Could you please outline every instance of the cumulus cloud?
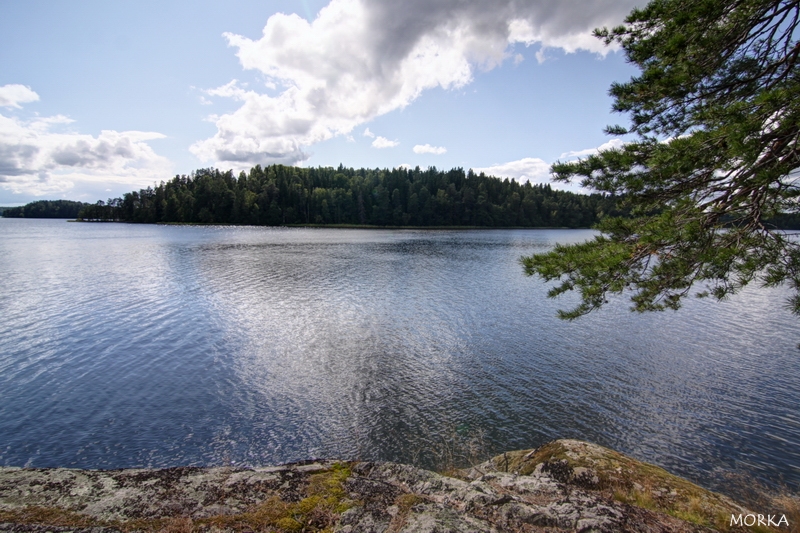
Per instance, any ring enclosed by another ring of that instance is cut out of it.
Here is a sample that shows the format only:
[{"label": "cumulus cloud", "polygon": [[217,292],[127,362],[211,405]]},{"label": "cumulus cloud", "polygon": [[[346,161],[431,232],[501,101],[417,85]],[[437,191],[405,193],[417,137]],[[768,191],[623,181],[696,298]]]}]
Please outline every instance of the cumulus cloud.
[{"label": "cumulus cloud", "polygon": [[415,145],[413,148],[414,153],[421,154],[431,154],[440,155],[446,153],[447,149],[444,147],[436,147],[429,144],[423,145]]},{"label": "cumulus cloud", "polygon": [[601,151],[620,148],[625,144],[621,139],[614,138],[603,144],[598,147],[575,151],[566,152],[560,155],[559,159],[569,159],[583,157],[595,154]]},{"label": "cumulus cloud", "polygon": [[14,193],[31,195],[58,194],[67,192],[81,182],[126,184],[135,187],[145,186],[171,174],[171,163],[165,158],[157,155],[146,141],[163,138],[162,134],[152,132],[103,130],[98,136],[53,130],[74,121],[61,115],[24,120],[0,115],[0,186]]},{"label": "cumulus cloud", "polygon": [[513,44],[540,45],[540,49],[557,48],[570,52],[582,50],[604,54],[608,50],[590,34],[594,27],[618,24],[637,0],[471,0],[440,0],[434,3],[427,0],[332,0],[311,23],[297,15],[275,14],[269,18],[259,40],[230,33],[224,35],[236,52],[243,67],[264,74],[273,95],[247,89],[234,82],[208,92],[243,102],[235,112],[213,117],[218,133],[193,145],[190,150],[204,161],[251,163],[298,162],[308,158],[304,148],[337,135],[348,135],[357,126],[386,113],[407,106],[424,91],[438,86],[445,89],[461,88],[472,81],[476,69],[490,70],[514,56]]},{"label": "cumulus cloud", "polygon": [[366,128],[363,133],[363,136],[374,138],[375,136],[376,135],[372,132],[371,132],[369,128]]},{"label": "cumulus cloud", "polygon": [[566,190],[574,192],[586,193],[590,191],[577,184],[571,183],[552,182],[550,175],[550,164],[539,158],[524,158],[519,160],[493,165],[489,167],[472,168],[473,172],[478,173],[482,172],[487,175],[496,177],[513,179],[521,183],[530,182],[535,185],[546,184],[550,184],[553,189]]},{"label": "cumulus cloud", "polygon": [[39,100],[39,95],[29,87],[17,84],[8,84],[0,87],[0,107],[9,107],[20,108],[20,104],[33,102]]},{"label": "cumulus cloud", "polygon": [[529,181],[534,184],[550,183],[550,165],[543,160],[538,158],[526,158],[515,161],[493,165],[489,167],[473,168],[473,172],[504,178],[510,178],[518,181],[524,183]]},{"label": "cumulus cloud", "polygon": [[395,147],[399,145],[399,141],[393,141],[379,135],[371,144],[373,148],[377,148],[379,149]]},{"label": "cumulus cloud", "polygon": [[[529,182],[533,184],[549,184],[555,189],[567,190],[575,192],[588,193],[592,191],[576,183],[551,182],[550,164],[539,158],[524,158],[519,160],[493,165],[489,167],[473,168],[473,172],[480,173],[497,177],[514,179],[522,183]],[[613,139],[597,147],[562,153],[558,159],[571,159],[588,156],[603,150],[616,149],[623,146],[624,142],[619,139]]]}]

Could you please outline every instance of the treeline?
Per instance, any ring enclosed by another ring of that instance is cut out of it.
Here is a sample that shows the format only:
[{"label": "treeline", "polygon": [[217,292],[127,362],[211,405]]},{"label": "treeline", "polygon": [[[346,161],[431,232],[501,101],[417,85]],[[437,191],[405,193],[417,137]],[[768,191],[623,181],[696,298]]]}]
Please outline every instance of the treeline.
[{"label": "treeline", "polygon": [[7,207],[3,209],[1,213],[3,217],[12,218],[77,218],[81,210],[93,204],[67,200],[41,200],[32,202],[20,207]]},{"label": "treeline", "polygon": [[800,213],[781,213],[764,221],[768,227],[774,226],[774,227],[787,230],[800,230]]},{"label": "treeline", "polygon": [[579,194],[551,189],[550,185],[534,185],[467,172],[460,168],[444,172],[432,167],[425,170],[399,168],[391,170],[320,167],[308,168],[274,165],[265,167],[257,166],[236,176],[231,171],[223,172],[216,169],[200,169],[189,175],[180,175],[157,186],[127,193],[122,197],[84,207],[78,218],[89,221],[101,220],[152,223],[220,223],[262,225],[309,224],[335,224],[391,226],[569,227],[589,227],[604,214],[614,214],[616,199],[608,196]]}]

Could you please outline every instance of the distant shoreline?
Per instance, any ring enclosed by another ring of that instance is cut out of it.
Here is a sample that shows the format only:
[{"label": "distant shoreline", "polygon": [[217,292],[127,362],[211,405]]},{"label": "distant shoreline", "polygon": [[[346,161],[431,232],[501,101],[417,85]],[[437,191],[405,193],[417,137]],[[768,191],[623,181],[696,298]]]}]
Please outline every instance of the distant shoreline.
[{"label": "distant shoreline", "polygon": [[105,223],[117,223],[141,225],[174,226],[203,226],[226,227],[254,227],[279,228],[356,229],[383,230],[543,230],[547,229],[560,230],[580,230],[593,229],[589,227],[557,227],[543,226],[539,227],[523,226],[396,226],[390,225],[386,226],[372,225],[342,224],[287,224],[271,226],[267,225],[212,223],[190,222],[160,222],[154,223],[105,220],[89,220],[73,219],[66,222]]}]

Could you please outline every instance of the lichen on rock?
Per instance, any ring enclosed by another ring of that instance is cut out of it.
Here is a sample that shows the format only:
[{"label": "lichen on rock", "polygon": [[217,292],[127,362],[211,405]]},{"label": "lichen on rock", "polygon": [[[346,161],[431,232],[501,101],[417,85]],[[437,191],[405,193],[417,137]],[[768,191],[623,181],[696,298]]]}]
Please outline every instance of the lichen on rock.
[{"label": "lichen on rock", "polygon": [[697,532],[729,529],[720,516],[748,512],[727,498],[705,490],[659,468],[593,444],[562,439],[533,450],[508,452],[450,477],[408,465],[391,463],[314,461],[267,468],[172,468],[156,470],[116,470],[112,471],[0,468],[0,531],[111,533],[140,531],[203,532],[241,531],[374,533],[495,532]]}]

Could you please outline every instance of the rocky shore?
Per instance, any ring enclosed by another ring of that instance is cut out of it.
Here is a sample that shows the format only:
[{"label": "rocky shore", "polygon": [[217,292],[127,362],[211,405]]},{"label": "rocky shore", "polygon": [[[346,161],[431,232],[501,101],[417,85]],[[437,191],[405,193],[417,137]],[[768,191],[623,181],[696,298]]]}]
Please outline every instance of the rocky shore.
[{"label": "rocky shore", "polygon": [[182,468],[97,471],[91,470],[0,468],[0,532],[33,532],[242,531],[374,533],[515,532],[689,532],[750,530],[730,525],[731,517],[750,513],[728,498],[706,490],[661,469],[597,445],[573,440],[558,440],[537,449],[505,453],[475,467],[443,475],[407,465],[390,463],[314,461],[266,468]]}]

